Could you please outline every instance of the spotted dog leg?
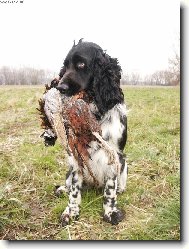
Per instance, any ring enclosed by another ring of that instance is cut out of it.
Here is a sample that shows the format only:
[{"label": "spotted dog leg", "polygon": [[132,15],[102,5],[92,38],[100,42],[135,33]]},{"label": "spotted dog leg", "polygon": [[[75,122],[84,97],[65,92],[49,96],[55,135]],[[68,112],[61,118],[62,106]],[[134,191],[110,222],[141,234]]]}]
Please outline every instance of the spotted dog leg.
[{"label": "spotted dog leg", "polygon": [[103,205],[104,211],[104,215],[103,217],[104,221],[111,223],[112,225],[116,225],[121,221],[124,219],[124,211],[117,209],[117,177],[115,176],[111,178],[110,177],[107,179],[104,191],[104,201]]},{"label": "spotted dog leg", "polygon": [[125,191],[126,187],[128,172],[127,162],[126,161],[124,157],[123,158],[123,154],[122,156],[120,153],[119,158],[121,165],[120,174],[118,178],[118,184],[117,193],[123,193]]},{"label": "spotted dog leg", "polygon": [[77,219],[79,216],[79,208],[81,201],[81,190],[83,179],[82,174],[78,171],[73,171],[72,174],[72,183],[70,187],[69,197],[69,201],[68,205],[64,211],[61,216],[62,226],[64,226],[68,225],[70,220],[73,219]]}]

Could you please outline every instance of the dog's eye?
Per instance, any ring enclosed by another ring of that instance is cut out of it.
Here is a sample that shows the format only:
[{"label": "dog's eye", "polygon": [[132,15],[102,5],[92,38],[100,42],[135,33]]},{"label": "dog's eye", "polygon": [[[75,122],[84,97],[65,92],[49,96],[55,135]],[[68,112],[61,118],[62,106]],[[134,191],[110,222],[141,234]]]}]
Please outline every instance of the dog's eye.
[{"label": "dog's eye", "polygon": [[83,69],[85,67],[85,63],[81,62],[78,62],[76,65],[77,68],[79,69]]}]

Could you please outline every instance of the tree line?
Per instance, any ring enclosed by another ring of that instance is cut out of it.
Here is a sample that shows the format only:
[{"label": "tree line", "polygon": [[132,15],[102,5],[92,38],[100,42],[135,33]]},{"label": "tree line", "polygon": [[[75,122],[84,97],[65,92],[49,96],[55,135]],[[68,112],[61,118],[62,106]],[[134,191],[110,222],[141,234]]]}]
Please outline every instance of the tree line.
[{"label": "tree line", "polygon": [[155,72],[150,75],[146,75],[145,77],[141,77],[139,73],[133,73],[135,72],[128,74],[128,73],[123,75],[121,82],[121,84],[126,85],[154,85],[173,86],[180,85],[180,57],[176,52],[175,55],[174,54],[173,58],[169,59],[169,65],[168,69],[164,70],[160,70]]},{"label": "tree line", "polygon": [[[175,53],[175,56],[169,60],[169,68],[165,70],[157,71],[150,75],[146,75],[145,77],[141,77],[139,73],[123,73],[121,81],[121,84],[126,85],[158,85],[171,86],[175,86],[180,84],[180,56]],[[49,70],[37,69],[29,67],[23,67],[18,69],[5,66],[0,68],[0,85],[38,85],[48,83],[57,75],[53,72]]]},{"label": "tree line", "polygon": [[56,74],[49,70],[37,69],[29,67],[15,68],[10,67],[6,66],[4,66],[0,68],[0,85],[38,85],[47,83],[52,80],[55,76],[55,75]]}]

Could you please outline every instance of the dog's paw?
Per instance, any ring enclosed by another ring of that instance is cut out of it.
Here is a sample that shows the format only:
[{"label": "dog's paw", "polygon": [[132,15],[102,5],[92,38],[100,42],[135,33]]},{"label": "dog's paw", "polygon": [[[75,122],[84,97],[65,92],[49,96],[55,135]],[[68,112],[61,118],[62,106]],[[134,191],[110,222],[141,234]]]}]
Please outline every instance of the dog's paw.
[{"label": "dog's paw", "polygon": [[68,214],[64,214],[64,212],[61,216],[60,220],[61,220],[62,227],[64,227],[68,225],[69,225],[70,221],[70,216]]},{"label": "dog's paw", "polygon": [[79,219],[79,215],[74,216],[72,217],[68,214],[63,213],[61,216],[60,220],[61,219],[62,228],[63,227],[64,227],[70,224],[72,220],[73,221],[77,221]]},{"label": "dog's paw", "polygon": [[58,186],[60,185],[56,186],[55,185],[54,194],[58,197],[59,197],[64,193],[68,193],[68,188],[67,190],[66,186],[62,185],[64,186]]},{"label": "dog's paw", "polygon": [[112,225],[116,225],[120,222],[125,218],[125,212],[126,211],[122,210],[116,209],[118,210],[111,212],[113,213],[104,214],[103,219],[105,221],[112,224]]}]

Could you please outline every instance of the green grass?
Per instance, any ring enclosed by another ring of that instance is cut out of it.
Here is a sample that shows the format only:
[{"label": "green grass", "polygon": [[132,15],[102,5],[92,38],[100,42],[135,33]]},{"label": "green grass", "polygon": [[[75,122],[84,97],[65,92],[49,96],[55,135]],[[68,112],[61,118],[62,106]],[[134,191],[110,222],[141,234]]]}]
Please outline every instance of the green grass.
[{"label": "green grass", "polygon": [[70,239],[87,240],[180,240],[180,88],[159,88],[125,87],[124,92],[127,105],[129,110],[128,119],[128,141],[125,149],[129,168],[127,191],[117,197],[119,206],[126,211],[126,218],[118,226],[113,226],[102,221],[102,202],[103,194],[101,190],[89,189],[82,192],[81,218],[65,228],[60,227],[59,217],[67,204],[68,199],[65,194],[58,198],[53,194],[54,186],[64,183],[66,171],[61,145],[57,143],[54,147],[45,147],[40,136],[41,132],[39,116],[37,112],[38,100],[42,95],[44,87],[0,87],[0,94],[1,101],[0,110],[0,141],[1,145],[0,150],[0,239],[21,240],[66,240]]}]

